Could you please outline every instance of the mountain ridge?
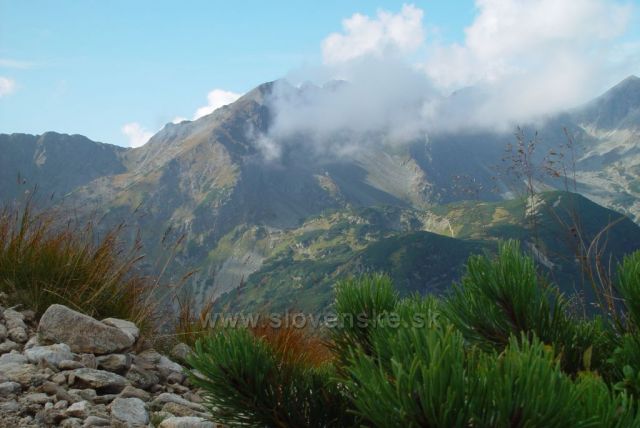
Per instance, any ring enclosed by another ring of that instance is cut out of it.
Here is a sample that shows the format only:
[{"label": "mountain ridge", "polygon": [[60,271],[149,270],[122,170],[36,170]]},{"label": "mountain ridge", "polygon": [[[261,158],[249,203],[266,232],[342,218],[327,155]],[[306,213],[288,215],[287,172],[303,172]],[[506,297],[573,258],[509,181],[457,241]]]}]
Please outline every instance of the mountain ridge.
[{"label": "mountain ridge", "polygon": [[598,97],[581,107],[577,111],[577,116],[580,121],[584,121],[597,128],[609,130],[617,128],[623,128],[629,126],[637,127],[640,123],[640,78],[634,75],[631,75]]},{"label": "mountain ridge", "polygon": [[[519,190],[496,170],[507,144],[513,142],[512,134],[484,132],[436,135],[397,147],[378,144],[379,135],[360,135],[361,140],[375,139],[366,149],[338,156],[320,154],[299,135],[286,142],[279,159],[264,159],[259,139],[268,134],[274,118],[270,97],[278,81],[262,84],[236,101],[197,120],[166,125],[141,148],[127,149],[55,133],[45,134],[47,153],[84,141],[83,151],[77,153],[80,172],[76,171],[68,158],[42,157],[37,145],[38,137],[0,135],[0,144],[8,167],[0,169],[0,200],[6,202],[19,197],[27,186],[43,180],[42,194],[56,193],[60,200],[76,207],[80,216],[98,212],[108,225],[125,221],[139,229],[151,260],[164,251],[157,237],[167,230],[172,240],[184,235],[187,242],[177,256],[178,265],[198,267],[193,283],[202,298],[234,290],[262,267],[272,254],[242,238],[247,231],[263,228],[269,237],[286,236],[312,218],[331,212],[389,205],[405,211],[431,212],[440,205],[473,198],[493,202],[512,197]],[[640,213],[640,167],[639,131],[633,127],[610,130],[607,123],[639,124],[634,113],[640,106],[640,98],[634,95],[640,79],[630,77],[582,108],[557,116],[542,127],[535,162],[542,162],[546,150],[557,150],[566,143],[565,125],[574,139],[576,190],[600,204],[622,212],[638,220]],[[551,177],[536,177],[536,185],[543,189],[562,188],[567,184]],[[24,140],[23,153],[7,141]],[[25,185],[17,186],[15,180],[20,172],[26,177]],[[334,87],[312,87],[305,91],[331,91]],[[292,94],[303,89],[288,87]],[[611,110],[605,116],[598,109]],[[350,138],[349,133],[335,138]]]}]

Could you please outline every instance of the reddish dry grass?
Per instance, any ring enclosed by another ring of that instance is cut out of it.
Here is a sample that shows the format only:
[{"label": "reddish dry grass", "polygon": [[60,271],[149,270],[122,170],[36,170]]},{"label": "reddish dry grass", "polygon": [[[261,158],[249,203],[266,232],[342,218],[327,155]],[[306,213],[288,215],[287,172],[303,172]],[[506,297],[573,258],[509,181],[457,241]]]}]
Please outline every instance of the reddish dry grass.
[{"label": "reddish dry grass", "polygon": [[273,348],[275,353],[280,356],[283,362],[295,365],[299,364],[308,367],[318,367],[333,360],[333,355],[326,340],[322,338],[318,332],[314,331],[310,328],[297,328],[293,322],[283,322],[278,328],[266,321],[266,317],[264,321],[249,329],[255,336],[264,340]]},{"label": "reddish dry grass", "polygon": [[[273,348],[275,353],[285,362],[293,364],[301,364],[307,367],[318,367],[332,360],[333,356],[328,343],[320,334],[309,327],[303,328],[295,327],[296,323],[283,320],[280,327],[275,327],[267,316],[256,316],[257,324],[245,326],[239,321],[236,328],[242,328],[247,327],[255,337],[263,339]],[[178,315],[173,333],[166,337],[168,343],[183,342],[193,347],[198,339],[205,337],[218,328],[228,328],[221,325],[211,325],[211,315],[214,308],[214,301],[209,301],[198,309],[193,297],[188,295],[176,298],[178,306]]]}]

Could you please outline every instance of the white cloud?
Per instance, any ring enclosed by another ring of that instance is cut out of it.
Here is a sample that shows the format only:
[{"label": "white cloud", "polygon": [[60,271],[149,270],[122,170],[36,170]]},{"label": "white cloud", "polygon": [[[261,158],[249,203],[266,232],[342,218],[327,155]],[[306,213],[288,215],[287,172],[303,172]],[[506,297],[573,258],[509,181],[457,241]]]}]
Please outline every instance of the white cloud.
[{"label": "white cloud", "polygon": [[424,29],[422,23],[423,11],[415,6],[405,4],[397,14],[382,10],[378,11],[376,19],[357,13],[342,22],[344,33],[332,33],[323,41],[322,46],[323,59],[326,64],[334,64],[351,60],[367,55],[382,56],[392,53],[403,53],[410,52],[421,46],[424,40]]},{"label": "white cloud", "polygon": [[541,66],[566,55],[583,57],[601,54],[601,43],[609,41],[624,32],[630,13],[630,6],[602,0],[476,0],[477,15],[473,23],[465,29],[466,37],[463,45],[456,44],[436,48],[426,67],[428,74],[443,86],[462,86],[484,81],[496,81],[510,74],[527,71]]},{"label": "white cloud", "polygon": [[178,124],[184,121],[188,121],[188,119],[184,117],[180,116],[177,116],[172,119],[171,123],[176,124]]},{"label": "white cloud", "polygon": [[0,76],[0,98],[4,97],[11,94],[15,91],[16,87],[16,83],[15,81],[11,79],[6,77]]},{"label": "white cloud", "polygon": [[373,17],[356,14],[343,21],[343,32],[330,34],[322,43],[323,66],[300,69],[288,77],[296,85],[309,80],[321,84],[336,78],[348,81],[346,85],[331,85],[329,90],[302,84],[299,88],[278,84],[271,100],[275,118],[267,134],[254,136],[267,158],[278,158],[288,144],[303,144],[320,153],[345,153],[374,144],[398,144],[426,137],[430,133],[462,128],[511,130],[517,125],[531,124],[553,113],[572,107],[597,95],[608,86],[635,72],[640,61],[637,49],[638,40],[629,40],[626,30],[632,10],[626,5],[613,0],[476,0],[476,15],[465,30],[465,39],[462,43],[442,44],[425,40],[426,26],[422,21],[423,11],[412,5],[404,5],[398,13],[380,11]]},{"label": "white cloud", "polygon": [[[297,88],[283,82],[276,85],[270,101],[275,114],[269,130],[269,152],[277,153],[272,147],[280,142],[284,144],[304,142],[320,153],[327,152],[342,153],[353,152],[356,146],[384,143],[399,144],[419,138],[424,138],[427,126],[421,107],[426,101],[437,96],[425,75],[421,72],[399,60],[368,57],[351,62],[348,67],[340,68],[339,72],[348,82],[333,82],[320,88],[306,83]],[[301,132],[305,135],[303,139],[297,138]]]},{"label": "white cloud", "polygon": [[121,130],[124,135],[128,137],[130,147],[139,147],[147,143],[149,139],[153,136],[153,132],[149,131],[136,122],[132,122],[124,125]]},{"label": "white cloud", "polygon": [[234,92],[219,89],[215,89],[211,91],[207,94],[208,105],[198,108],[194,115],[194,120],[198,119],[213,112],[215,110],[225,105],[231,104],[238,99],[242,95]]},{"label": "white cloud", "polygon": [[[304,84],[297,88],[286,83],[278,83],[270,100],[274,118],[267,135],[254,136],[266,159],[278,159],[287,145],[303,144],[318,154],[348,155],[361,147],[379,144],[396,144],[425,136],[425,126],[421,111],[424,99],[435,95],[424,73],[411,66],[403,59],[403,55],[410,54],[424,44],[425,31],[422,23],[423,11],[412,5],[404,4],[398,13],[379,10],[374,18],[357,13],[343,21],[343,32],[330,34],[322,43],[324,67],[308,68],[291,77],[294,84],[315,79],[321,85]],[[323,82],[344,79],[348,84],[334,82],[322,87]],[[304,138],[298,138],[300,133],[304,133]]]},{"label": "white cloud", "polygon": [[465,43],[431,47],[431,55],[423,67],[428,76],[442,89],[452,90],[471,85],[482,89],[486,98],[472,114],[471,122],[517,122],[572,107],[593,97],[597,92],[633,71],[629,56],[614,58],[618,38],[625,33],[632,7],[614,1],[596,0],[476,0],[477,16],[465,30]]}]

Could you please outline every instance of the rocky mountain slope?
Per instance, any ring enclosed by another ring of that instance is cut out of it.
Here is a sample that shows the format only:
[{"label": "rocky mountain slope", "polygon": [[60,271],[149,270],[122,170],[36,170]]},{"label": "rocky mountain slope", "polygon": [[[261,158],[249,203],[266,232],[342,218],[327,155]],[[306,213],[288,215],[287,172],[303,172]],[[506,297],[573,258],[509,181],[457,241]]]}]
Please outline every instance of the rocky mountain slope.
[{"label": "rocky mountain slope", "polygon": [[[107,225],[125,221],[140,229],[150,261],[160,256],[168,242],[185,236],[185,244],[177,256],[175,274],[197,267],[192,286],[202,300],[214,298],[243,285],[244,289],[278,275],[262,275],[267,270],[283,271],[273,263],[303,234],[314,229],[313,223],[339,224],[355,210],[385,206],[398,211],[396,225],[371,224],[364,238],[355,232],[335,231],[348,245],[332,247],[332,257],[343,251],[344,258],[321,270],[333,272],[349,258],[367,259],[362,252],[370,245],[385,239],[398,240],[401,233],[418,233],[409,240],[450,242],[427,232],[449,236],[457,210],[437,216],[438,206],[470,198],[492,202],[514,197],[522,187],[521,177],[504,176],[504,146],[515,141],[512,133],[468,131],[437,133],[402,145],[390,144],[388,134],[339,132],[329,136],[331,146],[343,146],[354,140],[365,141],[367,149],[334,153],[319,151],[307,142],[314,136],[301,134],[278,142],[281,152],[276,160],[265,156],[265,146],[274,142],[266,139],[274,122],[273,92],[278,82],[261,85],[232,104],[198,120],[165,125],[146,145],[135,149],[123,149],[72,136],[49,133],[39,137],[20,135],[0,136],[0,200],[7,202],[24,192],[25,185],[39,183],[43,194],[65,195],[65,203],[86,214],[97,213]],[[637,221],[640,216],[640,177],[638,143],[640,135],[640,78],[630,77],[591,103],[537,125],[538,141],[534,160],[541,168],[550,150],[563,153],[563,163],[576,186],[541,173],[534,178],[537,188],[575,190],[601,204],[626,214]],[[419,274],[409,289],[437,287],[451,279],[439,271],[431,280]],[[286,265],[297,272],[280,278],[287,282],[318,267],[295,264]],[[305,91],[329,91],[333,88],[286,87],[289,94],[305,100]],[[320,262],[329,257],[321,251],[308,251],[310,261]],[[484,245],[458,243],[461,256]],[[376,263],[360,262],[360,271],[377,267]],[[512,230],[505,226],[489,238],[494,239]],[[399,226],[413,216],[420,226]],[[603,214],[596,223],[603,228],[607,222]],[[568,148],[565,127],[574,142]]]},{"label": "rocky mountain slope", "polygon": [[640,170],[638,166],[640,162],[640,78],[631,76],[583,108],[571,113],[570,116],[577,127],[575,134],[577,148],[576,175],[579,191],[597,202],[625,213],[637,221],[640,219]]}]

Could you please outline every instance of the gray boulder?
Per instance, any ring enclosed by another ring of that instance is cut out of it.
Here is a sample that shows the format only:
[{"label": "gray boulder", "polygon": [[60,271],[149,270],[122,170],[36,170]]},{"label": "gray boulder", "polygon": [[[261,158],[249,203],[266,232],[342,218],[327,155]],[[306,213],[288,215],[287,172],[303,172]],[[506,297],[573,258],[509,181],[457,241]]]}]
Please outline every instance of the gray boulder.
[{"label": "gray boulder", "polygon": [[165,404],[169,403],[173,403],[181,405],[189,408],[198,412],[204,412],[206,411],[205,407],[200,404],[189,401],[176,394],[170,393],[161,393],[152,401],[151,406],[154,408],[162,408]]},{"label": "gray boulder", "polygon": [[181,365],[175,362],[164,356],[161,356],[156,366],[157,369],[164,378],[166,378],[172,373],[183,373],[184,369]]},{"label": "gray boulder", "polygon": [[24,354],[30,363],[36,364],[41,361],[45,361],[51,365],[57,367],[63,360],[73,360],[74,356],[68,345],[62,343],[46,346],[35,346],[24,351]]},{"label": "gray boulder", "polygon": [[118,328],[133,338],[134,342],[139,338],[139,330],[135,323],[131,322],[131,321],[114,318],[107,318],[102,320],[103,323],[108,325],[114,327]]},{"label": "gray boulder", "polygon": [[130,386],[126,386],[120,394],[121,398],[138,398],[144,401],[149,401],[151,397],[149,393],[141,389]]},{"label": "gray boulder", "polygon": [[2,382],[4,383],[0,383],[0,396],[6,396],[8,395],[20,393],[22,389],[20,384],[16,382]]},{"label": "gray boulder", "polygon": [[15,382],[27,388],[33,385],[41,383],[44,380],[45,376],[38,371],[37,367],[31,364],[25,364],[8,362],[10,363],[0,364],[0,373],[2,376],[3,381]]},{"label": "gray boulder", "polygon": [[187,358],[193,351],[187,344],[180,342],[173,347],[169,355],[176,361],[183,364],[186,363]]},{"label": "gray boulder", "polygon": [[146,370],[134,364],[130,368],[125,377],[136,387],[142,389],[148,389],[160,382],[159,376],[150,370]]},{"label": "gray boulder", "polygon": [[107,355],[96,357],[97,367],[100,369],[109,371],[117,373],[124,373],[130,368],[131,364],[131,357],[127,354],[111,354]]},{"label": "gray boulder", "polygon": [[80,401],[73,404],[67,408],[65,414],[70,417],[85,418],[89,415],[90,403],[86,401]]},{"label": "gray boulder", "polygon": [[106,371],[86,368],[81,368],[72,371],[69,375],[69,383],[74,386],[82,389],[91,388],[102,394],[119,393],[127,384],[127,380],[120,375]]},{"label": "gray boulder", "polygon": [[106,324],[59,304],[54,304],[47,309],[41,318],[38,328],[39,340],[48,343],[66,343],[73,352],[82,353],[104,354],[122,351],[132,346],[135,342],[134,338],[120,329]]},{"label": "gray boulder", "polygon": [[80,368],[85,367],[81,362],[73,360],[63,360],[58,363],[58,368],[61,370],[72,370]]},{"label": "gray boulder", "polygon": [[86,417],[83,427],[89,427],[110,426],[111,424],[109,420],[101,417],[91,415],[93,416]]},{"label": "gray boulder", "polygon": [[0,366],[8,364],[24,364],[28,363],[28,358],[18,352],[13,352],[7,353],[0,356]]},{"label": "gray boulder", "polygon": [[218,425],[199,417],[171,417],[166,419],[165,419],[159,424],[158,428],[214,428]]},{"label": "gray boulder", "polygon": [[28,328],[24,322],[24,315],[16,310],[8,308],[10,309],[5,309],[3,315],[8,329],[10,330],[17,327],[25,329]]},{"label": "gray boulder", "polygon": [[138,398],[116,398],[111,404],[111,411],[112,425],[116,426],[139,427],[146,426],[149,422],[149,416],[143,401]]},{"label": "gray boulder", "polygon": [[4,312],[4,316],[6,324],[8,337],[14,342],[23,343],[28,340],[27,327],[24,322],[24,318],[23,314],[19,312],[12,309],[6,309]]},{"label": "gray boulder", "polygon": [[3,354],[11,351],[20,349],[20,345],[12,341],[12,340],[7,339],[2,343],[0,345],[0,354]]}]

